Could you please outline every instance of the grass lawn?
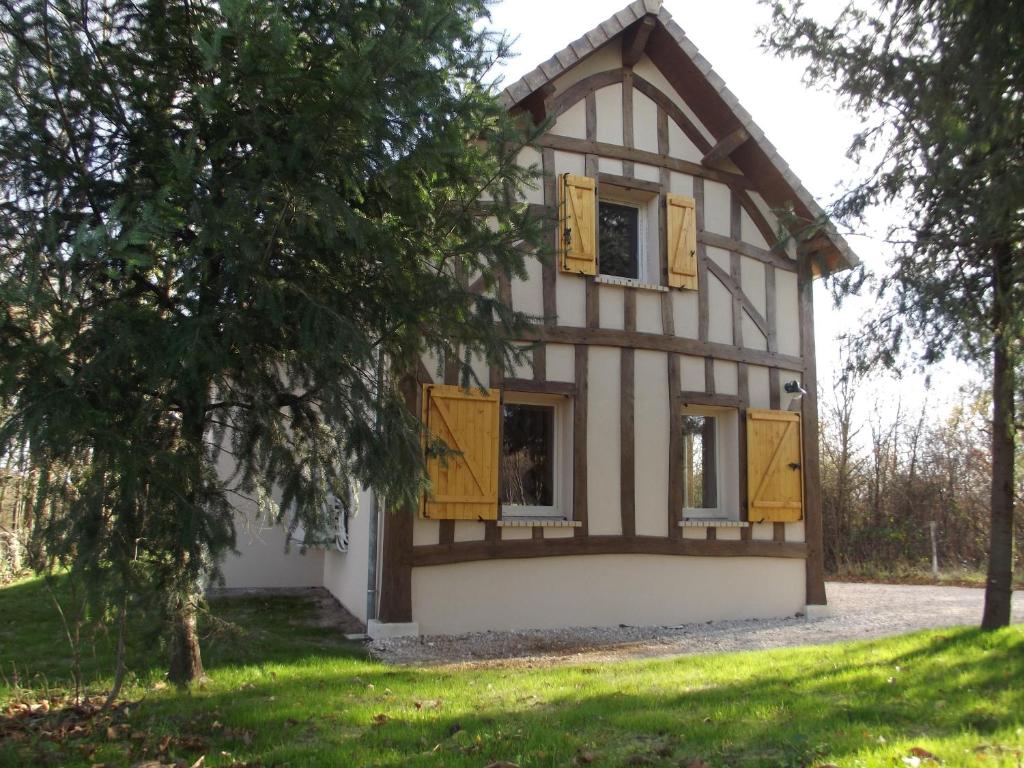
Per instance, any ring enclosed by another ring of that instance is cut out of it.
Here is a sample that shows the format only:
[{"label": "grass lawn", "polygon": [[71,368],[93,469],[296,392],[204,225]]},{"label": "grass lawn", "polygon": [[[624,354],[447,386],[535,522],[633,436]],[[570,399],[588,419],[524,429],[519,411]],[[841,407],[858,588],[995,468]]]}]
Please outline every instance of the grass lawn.
[{"label": "grass lawn", "polygon": [[[1024,744],[1024,626],[985,635],[972,629],[925,632],[888,640],[799,649],[620,663],[460,670],[397,668],[379,664],[329,630],[312,626],[313,607],[301,601],[279,598],[232,599],[214,604],[215,615],[235,625],[206,638],[205,654],[210,681],[183,694],[161,682],[163,657],[141,633],[134,642],[133,675],[121,706],[110,719],[74,720],[64,708],[39,704],[50,693],[56,701],[69,676],[59,623],[39,580],[28,580],[0,589],[0,701],[0,765],[115,766],[151,760],[190,766],[205,755],[205,766],[484,766],[501,761],[523,766],[824,766],[916,766],[953,765],[1021,767]],[[87,650],[87,674],[98,691],[110,666],[109,639]]]}]

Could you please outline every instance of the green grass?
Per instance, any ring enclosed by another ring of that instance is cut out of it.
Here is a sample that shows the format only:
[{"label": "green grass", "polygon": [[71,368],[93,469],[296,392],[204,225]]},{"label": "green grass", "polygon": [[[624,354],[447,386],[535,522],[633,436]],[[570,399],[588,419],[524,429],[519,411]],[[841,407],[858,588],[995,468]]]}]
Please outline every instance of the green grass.
[{"label": "green grass", "polygon": [[[1024,626],[987,634],[969,628],[921,633],[879,641],[786,650],[619,663],[465,669],[391,667],[375,662],[328,630],[311,627],[312,607],[297,600],[260,598],[216,603],[215,613],[238,627],[206,639],[207,683],[183,694],[161,684],[162,655],[135,649],[136,672],[124,696],[134,704],[117,712],[109,739],[106,720],[80,734],[58,734],[62,715],[51,712],[30,735],[10,738],[15,718],[0,719],[0,765],[128,765],[157,753],[163,740],[167,755],[190,763],[205,754],[207,766],[485,766],[500,759],[524,766],[796,766],[828,764],[903,768],[914,747],[935,754],[945,765],[1020,766],[1024,732]],[[0,664],[8,680],[0,701],[32,701],[69,676],[59,626],[39,581],[29,580],[0,590]],[[101,670],[109,668],[109,640],[90,649],[88,675],[99,686]],[[20,688],[11,686],[12,663],[18,665]]]}]

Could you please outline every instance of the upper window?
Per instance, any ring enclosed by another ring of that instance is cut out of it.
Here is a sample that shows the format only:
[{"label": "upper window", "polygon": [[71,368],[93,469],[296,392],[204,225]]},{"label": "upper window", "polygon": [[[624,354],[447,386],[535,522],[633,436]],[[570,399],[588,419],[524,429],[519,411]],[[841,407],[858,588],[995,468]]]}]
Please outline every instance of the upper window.
[{"label": "upper window", "polygon": [[[648,231],[648,221],[657,220],[659,199],[657,193],[647,189],[638,189],[605,180],[600,184],[596,215],[597,227],[597,247],[598,275],[612,280],[658,284],[661,280],[657,274],[651,274],[648,263],[647,252],[657,253],[657,230]],[[647,242],[654,235],[654,243]]]},{"label": "upper window", "polygon": [[569,400],[562,396],[505,392],[502,410],[502,418],[500,498],[503,517],[537,516],[570,519],[572,505],[571,456],[572,411]]},{"label": "upper window", "polygon": [[641,235],[641,207],[602,199],[599,203],[598,225],[599,243],[599,266],[601,274],[611,276],[637,280],[642,273],[640,267],[640,258],[642,246]]}]

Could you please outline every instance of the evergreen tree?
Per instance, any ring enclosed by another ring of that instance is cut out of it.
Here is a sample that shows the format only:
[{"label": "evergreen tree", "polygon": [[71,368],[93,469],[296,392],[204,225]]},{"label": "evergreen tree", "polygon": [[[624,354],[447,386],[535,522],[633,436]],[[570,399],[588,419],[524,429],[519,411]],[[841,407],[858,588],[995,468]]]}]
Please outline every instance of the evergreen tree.
[{"label": "evergreen tree", "polygon": [[[371,484],[396,507],[417,497],[423,481],[419,423],[397,392],[426,349],[461,359],[466,378],[471,354],[501,366],[519,353],[506,340],[525,320],[492,298],[499,274],[524,275],[523,255],[539,242],[539,227],[513,193],[535,177],[517,164],[519,149],[532,138],[502,109],[487,71],[507,50],[506,40],[480,26],[487,13],[484,0],[144,0],[1,0],[0,25],[0,392],[8,413],[0,434],[6,445],[25,444],[38,471],[34,534],[37,565],[59,562],[124,615],[136,595],[159,594],[167,621],[171,679],[184,684],[203,673],[195,621],[201,586],[236,542],[233,498],[250,497],[313,541],[331,527],[327,494],[347,498],[352,483]],[[485,288],[471,293],[467,277]]]},{"label": "evergreen tree", "polygon": [[[891,234],[898,244],[890,274],[877,281],[876,311],[856,341],[861,355],[893,366],[910,339],[917,341],[927,363],[951,353],[990,371],[993,404],[992,431],[991,539],[983,628],[1006,626],[1010,618],[1014,496],[1015,394],[1019,388],[1024,330],[1024,15],[1016,2],[966,0],[881,0],[873,5],[851,2],[833,23],[821,23],[805,13],[800,0],[772,1],[773,15],[764,43],[778,54],[808,59],[807,81],[836,91],[867,123],[850,148],[852,158],[871,161],[864,178],[838,203],[838,216],[855,219],[874,205],[905,204],[910,220]],[[837,282],[839,296],[855,291],[858,278]]]}]

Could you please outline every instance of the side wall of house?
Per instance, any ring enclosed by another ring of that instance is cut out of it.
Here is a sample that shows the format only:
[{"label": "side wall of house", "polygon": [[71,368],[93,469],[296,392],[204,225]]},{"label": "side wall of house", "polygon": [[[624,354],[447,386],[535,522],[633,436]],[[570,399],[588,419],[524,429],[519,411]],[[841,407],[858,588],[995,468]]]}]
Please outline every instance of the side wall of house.
[{"label": "side wall of house", "polygon": [[[516,309],[546,317],[533,338],[532,364],[504,376],[478,365],[481,380],[510,393],[550,393],[571,402],[574,462],[559,467],[563,481],[572,484],[572,527],[513,527],[498,521],[472,522],[393,516],[384,545],[387,570],[380,617],[385,621],[417,621],[425,633],[508,627],[677,623],[685,621],[793,614],[806,603],[804,522],[698,526],[683,524],[679,443],[680,413],[688,405],[730,409],[738,422],[731,462],[720,469],[735,479],[730,498],[736,520],[746,521],[746,451],[744,425],[747,409],[801,410],[801,403],[783,392],[785,381],[813,381],[803,340],[809,325],[809,275],[800,277],[795,253],[771,250],[776,223],[751,181],[733,166],[700,164],[716,139],[648,57],[623,68],[619,43],[615,40],[557,79],[548,112],[557,118],[538,148],[524,151],[522,162],[543,168],[548,181],[526,197],[541,212],[556,206],[556,177],[566,173],[594,178],[599,185],[636,186],[655,196],[648,213],[649,287],[623,286],[531,261],[528,280],[507,282],[500,288]],[[699,291],[664,289],[666,249],[663,201],[668,193],[692,196],[696,202]],[[420,369],[421,383],[456,383],[435,360]],[[805,422],[817,416],[803,404]]]},{"label": "side wall of house", "polygon": [[[284,528],[269,521],[257,511],[255,503],[249,499],[235,495],[232,502],[236,510],[237,546],[238,554],[230,553],[224,558],[221,567],[225,588],[292,588],[322,586],[324,559],[322,550],[312,549],[302,553],[296,543],[286,549],[287,532]],[[219,460],[218,471],[222,478],[230,477],[234,469],[226,452]]]},{"label": "side wall of house", "polygon": [[347,552],[341,552],[335,549],[329,549],[324,552],[323,586],[329,590],[349,612],[365,623],[367,618],[367,608],[368,572],[370,557],[370,530],[376,510],[373,501],[373,491],[368,489],[360,494],[358,514],[349,520],[349,544]]}]

